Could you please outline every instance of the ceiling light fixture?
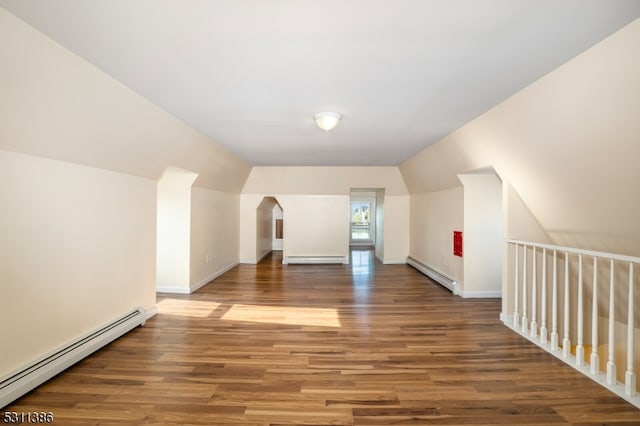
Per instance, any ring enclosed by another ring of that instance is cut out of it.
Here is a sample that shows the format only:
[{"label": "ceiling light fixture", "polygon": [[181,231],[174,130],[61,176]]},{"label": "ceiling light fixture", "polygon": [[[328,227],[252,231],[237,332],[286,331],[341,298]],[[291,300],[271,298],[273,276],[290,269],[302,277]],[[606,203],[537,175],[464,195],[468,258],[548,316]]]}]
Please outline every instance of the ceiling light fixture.
[{"label": "ceiling light fixture", "polygon": [[341,114],[337,112],[319,112],[314,115],[314,119],[319,128],[323,129],[327,132],[331,130],[337,126],[341,118]]}]

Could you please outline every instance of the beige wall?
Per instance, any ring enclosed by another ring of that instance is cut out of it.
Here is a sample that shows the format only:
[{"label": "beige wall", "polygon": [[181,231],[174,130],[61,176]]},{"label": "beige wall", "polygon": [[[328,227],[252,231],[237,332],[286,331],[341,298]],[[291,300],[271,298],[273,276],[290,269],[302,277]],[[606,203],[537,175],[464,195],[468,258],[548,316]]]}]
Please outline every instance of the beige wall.
[{"label": "beige wall", "polygon": [[[545,231],[516,192],[509,182],[502,182],[502,203],[504,226],[504,238],[542,243],[553,243]],[[502,312],[503,318],[512,316],[514,308],[514,298],[515,294],[513,288],[515,268],[514,269],[515,255],[515,249],[508,244],[503,243],[502,282]]]},{"label": "beige wall", "polygon": [[286,194],[325,195],[349,195],[351,188],[385,188],[385,195],[395,195],[408,194],[402,175],[397,167],[253,167],[242,191],[243,194],[267,194],[271,193]]},{"label": "beige wall", "polygon": [[414,194],[410,197],[410,227],[411,231],[410,244],[410,256],[437,271],[443,275],[459,283],[463,282],[464,278],[463,260],[459,257],[454,256],[452,250],[453,230],[463,231],[464,222],[464,191],[462,185],[450,189]]},{"label": "beige wall", "polygon": [[492,169],[485,169],[470,173],[458,175],[464,187],[464,207],[463,246],[464,280],[456,291],[461,293],[462,297],[499,297],[502,289],[502,270],[503,228],[502,184]]},{"label": "beige wall", "polygon": [[190,275],[190,291],[194,291],[227,270],[237,265],[239,257],[239,194],[217,191],[205,188],[193,187],[191,191],[191,212]]},{"label": "beige wall", "polygon": [[191,186],[198,174],[175,168],[168,168],[158,182],[157,189],[157,233],[156,288],[157,292],[190,293],[191,225]]},{"label": "beige wall", "polygon": [[382,261],[387,264],[400,263],[405,263],[409,254],[410,227],[410,197],[407,195],[384,195],[383,245],[383,251]]},{"label": "beige wall", "polygon": [[639,19],[547,75],[435,144],[403,163],[399,168],[412,195],[457,187],[457,173],[492,165],[503,180],[509,182],[553,241],[558,244],[635,255],[640,255],[640,201],[637,185],[640,180],[640,142],[640,54],[640,21]]},{"label": "beige wall", "polygon": [[166,171],[163,177],[158,183],[158,228],[157,288],[157,292],[180,293],[191,293],[231,268],[238,264],[239,246],[239,195],[191,186],[197,175],[190,172],[171,168]]},{"label": "beige wall", "polygon": [[284,226],[283,256],[321,256],[341,256],[348,259],[349,247],[349,200],[351,188],[385,189],[384,205],[391,210],[384,213],[384,260],[395,261],[405,260],[408,254],[409,236],[408,212],[401,210],[409,205],[409,197],[401,175],[397,167],[253,167],[241,196],[241,229],[240,260],[250,263],[254,257],[256,242],[256,208],[265,196],[274,196],[283,208]]},{"label": "beige wall", "polygon": [[189,126],[162,110],[95,67],[0,8],[0,118],[0,148],[57,159],[140,176],[158,179],[169,165],[198,173],[197,186],[229,192],[239,193],[250,170],[249,165]]},{"label": "beige wall", "polygon": [[541,243],[552,243],[551,239],[529,209],[522,199],[509,182],[503,182],[503,215],[505,220],[504,227],[504,232],[505,238],[510,239],[529,241]]},{"label": "beige wall", "polygon": [[139,306],[147,309],[155,306],[156,181],[145,178],[0,150],[0,307],[0,339],[4,342],[0,351],[0,377]]},{"label": "beige wall", "polygon": [[[157,181],[168,167],[178,167],[198,174],[196,186],[238,195],[251,167],[220,146],[0,8],[0,199],[1,255],[0,280],[2,284],[0,339],[12,342],[10,350],[0,350],[0,375],[34,359],[82,334],[106,323],[134,307],[152,308],[155,304],[156,216]],[[233,242],[216,262],[226,263],[238,253]],[[208,273],[195,264],[201,253],[191,263],[194,281]],[[235,215],[235,200],[222,207],[222,216]],[[198,251],[207,244],[192,240]],[[199,210],[199,197],[193,204]],[[207,215],[216,215],[215,207]]]},{"label": "beige wall", "polygon": [[[283,195],[276,195],[275,198],[283,209],[284,236],[283,243],[283,255],[286,263],[287,256],[339,256],[348,258],[349,236],[349,196]],[[266,197],[261,195],[244,194],[240,195],[240,263],[257,263],[265,253],[266,247],[265,243],[271,234],[266,234],[266,212],[260,209],[260,205]]]},{"label": "beige wall", "polygon": [[258,239],[257,229],[258,227],[258,219],[257,210],[264,197],[263,195],[245,194],[240,194],[239,231],[240,235],[239,244],[239,263],[257,263]]},{"label": "beige wall", "polygon": [[306,257],[323,256],[343,257],[348,262],[349,250],[349,216],[350,208],[348,196],[321,195],[278,195],[277,198],[284,211],[284,226],[283,255],[286,259],[291,256],[302,256]]}]

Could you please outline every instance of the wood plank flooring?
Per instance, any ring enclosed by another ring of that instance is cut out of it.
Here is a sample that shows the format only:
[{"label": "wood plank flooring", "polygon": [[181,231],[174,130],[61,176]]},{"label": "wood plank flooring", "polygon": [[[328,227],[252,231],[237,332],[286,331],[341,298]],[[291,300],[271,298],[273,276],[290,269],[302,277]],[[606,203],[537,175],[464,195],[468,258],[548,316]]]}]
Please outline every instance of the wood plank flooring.
[{"label": "wood plank flooring", "polygon": [[408,266],[374,264],[371,251],[354,251],[352,265],[282,265],[278,252],[258,265],[240,265],[190,296],[159,295],[159,315],[11,405],[2,411],[51,411],[60,425],[186,424],[191,425],[499,425],[640,425],[640,411],[517,335],[499,322],[500,300],[465,300],[455,296]]}]

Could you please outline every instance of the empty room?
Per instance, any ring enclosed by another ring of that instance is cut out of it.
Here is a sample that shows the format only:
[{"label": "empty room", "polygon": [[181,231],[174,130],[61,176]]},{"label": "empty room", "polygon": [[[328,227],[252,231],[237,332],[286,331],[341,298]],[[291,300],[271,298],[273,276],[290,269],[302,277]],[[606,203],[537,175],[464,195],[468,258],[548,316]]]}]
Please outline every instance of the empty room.
[{"label": "empty room", "polygon": [[640,156],[640,0],[352,0],[50,1],[0,0],[0,419],[5,424],[42,423],[66,425],[385,425],[389,424],[506,425],[640,425]]}]

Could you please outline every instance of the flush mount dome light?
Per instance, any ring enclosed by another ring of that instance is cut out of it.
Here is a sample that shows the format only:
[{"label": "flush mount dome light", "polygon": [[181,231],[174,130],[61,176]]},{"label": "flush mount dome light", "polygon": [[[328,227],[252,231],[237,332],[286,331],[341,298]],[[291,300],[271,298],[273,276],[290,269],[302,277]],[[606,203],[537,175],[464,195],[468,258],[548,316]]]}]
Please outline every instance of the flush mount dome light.
[{"label": "flush mount dome light", "polygon": [[341,114],[337,112],[319,112],[314,115],[314,119],[317,123],[318,127],[328,132],[337,126],[341,118]]}]

